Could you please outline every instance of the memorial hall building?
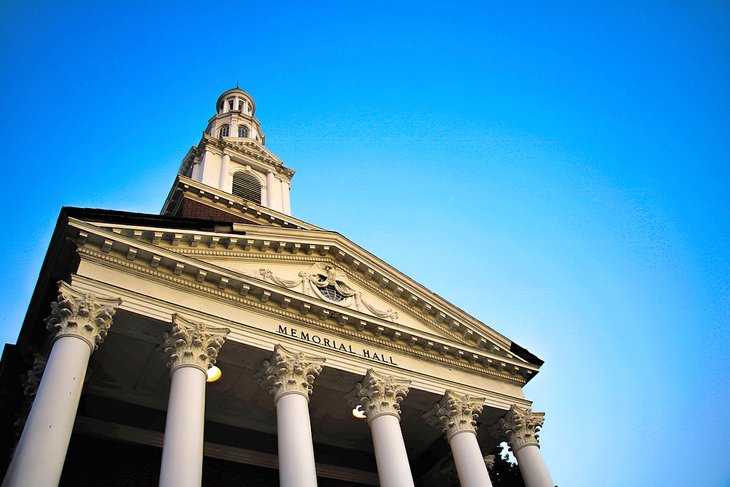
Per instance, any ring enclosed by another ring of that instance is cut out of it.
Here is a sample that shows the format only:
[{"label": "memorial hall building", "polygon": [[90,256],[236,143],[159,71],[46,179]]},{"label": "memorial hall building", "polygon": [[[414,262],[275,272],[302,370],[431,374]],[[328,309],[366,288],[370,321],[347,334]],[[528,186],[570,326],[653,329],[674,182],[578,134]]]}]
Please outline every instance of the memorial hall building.
[{"label": "memorial hall building", "polygon": [[268,150],[252,97],[236,87],[221,95],[199,143],[186,154],[159,215],[67,207],[61,210],[17,343],[5,345],[0,366],[0,396],[4,487],[93,486],[244,486],[321,487],[360,486],[408,487],[491,486],[486,454],[504,440],[510,444],[527,487],[554,487],[539,448],[538,433],[545,416],[533,410],[522,389],[537,374],[543,362],[533,354],[338,233],[292,217],[290,190],[294,171]]}]

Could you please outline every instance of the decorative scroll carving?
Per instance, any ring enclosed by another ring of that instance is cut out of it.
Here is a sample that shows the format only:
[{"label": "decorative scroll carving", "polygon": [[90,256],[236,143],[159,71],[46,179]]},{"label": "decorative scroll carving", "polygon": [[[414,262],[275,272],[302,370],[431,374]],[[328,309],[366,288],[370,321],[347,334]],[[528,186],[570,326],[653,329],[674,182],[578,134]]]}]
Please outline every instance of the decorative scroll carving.
[{"label": "decorative scroll carving", "polygon": [[387,319],[395,322],[398,318],[398,313],[389,308],[383,311],[364,300],[361,292],[357,291],[349,284],[349,280],[345,274],[329,263],[316,263],[307,271],[300,271],[297,279],[291,280],[278,277],[269,269],[260,268],[260,274],[263,279],[285,288],[295,290],[309,296],[316,297],[325,301],[334,301],[322,292],[323,288],[333,288],[342,299],[334,302],[341,306],[355,309],[362,312],[366,312],[383,319]]},{"label": "decorative scroll carving", "polygon": [[215,364],[218,354],[230,329],[222,327],[212,327],[200,322],[190,321],[177,314],[172,314],[171,332],[165,334],[164,350],[169,356],[168,366],[173,373],[178,367],[195,367],[206,373],[210,365]]},{"label": "decorative scroll carving", "polygon": [[354,407],[360,405],[364,410],[369,423],[379,416],[388,414],[395,416],[400,420],[400,402],[407,396],[411,381],[380,374],[369,368],[362,382],[356,384],[356,388],[345,396],[346,400]]},{"label": "decorative scroll carving", "polygon": [[82,293],[63,281],[59,281],[58,300],[51,303],[52,310],[50,316],[46,318],[47,328],[51,333],[55,333],[55,340],[65,336],[72,336],[82,339],[88,343],[93,353],[104,340],[112,323],[112,319],[117,309],[121,304],[121,299],[115,299],[96,296],[91,293]]},{"label": "decorative scroll carving", "polygon": [[442,398],[438,403],[434,404],[433,408],[424,415],[425,420],[436,427],[440,427],[448,440],[456,434],[465,431],[476,433],[476,418],[481,414],[485,399],[472,397],[466,394],[460,394],[450,390],[447,390]]},{"label": "decorative scroll carving", "polygon": [[275,403],[283,395],[294,393],[303,395],[308,399],[313,389],[313,382],[322,370],[322,365],[325,361],[324,357],[306,355],[302,352],[290,352],[280,345],[276,345],[270,359],[263,362],[263,367],[257,374],[257,379],[274,397]]},{"label": "decorative scroll carving", "polygon": [[506,438],[512,451],[515,452],[526,446],[533,445],[539,447],[539,436],[538,432],[544,423],[544,413],[534,413],[529,409],[523,409],[513,404],[509,411],[493,425],[489,429],[491,434],[497,439],[501,439]]}]

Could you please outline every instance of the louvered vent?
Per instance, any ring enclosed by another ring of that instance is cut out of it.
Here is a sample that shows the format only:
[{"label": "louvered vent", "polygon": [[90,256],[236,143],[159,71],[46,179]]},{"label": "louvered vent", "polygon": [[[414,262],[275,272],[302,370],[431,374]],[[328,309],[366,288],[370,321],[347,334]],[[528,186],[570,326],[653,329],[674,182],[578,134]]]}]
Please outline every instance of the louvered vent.
[{"label": "louvered vent", "polygon": [[261,186],[259,181],[254,175],[239,171],[234,174],[233,178],[232,191],[234,195],[257,203],[261,203]]}]

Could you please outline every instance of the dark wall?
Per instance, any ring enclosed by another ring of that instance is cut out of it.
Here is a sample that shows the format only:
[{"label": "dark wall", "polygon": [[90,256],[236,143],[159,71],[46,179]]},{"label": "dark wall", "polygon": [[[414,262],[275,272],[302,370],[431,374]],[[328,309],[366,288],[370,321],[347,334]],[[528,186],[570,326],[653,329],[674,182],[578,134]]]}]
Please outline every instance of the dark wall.
[{"label": "dark wall", "polygon": [[[73,435],[60,484],[61,487],[158,487],[162,449],[155,447],[117,442],[80,435]],[[277,470],[231,462],[214,458],[204,457],[202,487],[278,487],[279,483]],[[318,487],[344,487],[353,486],[352,482],[348,482],[318,477]]]}]

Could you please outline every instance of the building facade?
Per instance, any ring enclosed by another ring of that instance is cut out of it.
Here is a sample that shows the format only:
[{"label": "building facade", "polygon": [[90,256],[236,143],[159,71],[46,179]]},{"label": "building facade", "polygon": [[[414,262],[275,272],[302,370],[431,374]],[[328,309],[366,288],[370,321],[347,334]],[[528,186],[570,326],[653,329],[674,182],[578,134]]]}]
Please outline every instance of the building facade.
[{"label": "building facade", "polygon": [[16,345],[5,345],[0,372],[5,441],[1,447],[8,461],[3,486],[100,485],[168,486],[233,485],[300,487],[361,485],[406,486],[491,486],[484,455],[502,441],[509,441],[528,487],[553,487],[536,439],[544,416],[532,411],[522,389],[543,364],[536,356],[340,235],[292,217],[289,193],[294,172],[265,147],[265,140],[251,96],[237,87],[222,94],[200,142],[187,153],[160,215],[74,208],[62,210]]}]

